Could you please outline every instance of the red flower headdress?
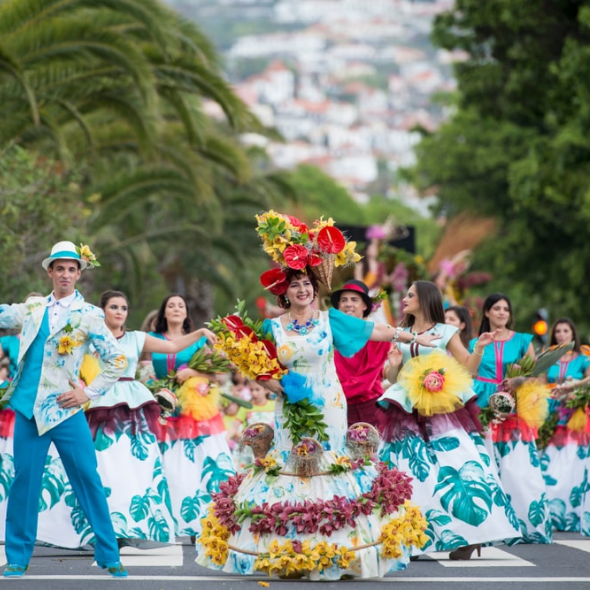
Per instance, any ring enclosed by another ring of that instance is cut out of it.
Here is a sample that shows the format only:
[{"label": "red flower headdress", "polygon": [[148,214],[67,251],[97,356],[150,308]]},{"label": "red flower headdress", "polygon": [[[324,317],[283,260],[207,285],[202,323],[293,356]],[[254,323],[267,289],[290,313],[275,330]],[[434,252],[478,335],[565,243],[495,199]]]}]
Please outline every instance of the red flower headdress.
[{"label": "red flower headdress", "polygon": [[261,282],[265,289],[276,295],[284,294],[288,286],[284,269],[304,270],[311,267],[322,282],[331,290],[331,280],[334,267],[358,263],[361,257],[355,252],[356,242],[348,241],[339,229],[335,226],[332,218],[315,220],[311,228],[297,218],[270,210],[256,217],[258,222],[257,231],[262,240],[264,250],[280,268],[271,269],[261,275]]}]

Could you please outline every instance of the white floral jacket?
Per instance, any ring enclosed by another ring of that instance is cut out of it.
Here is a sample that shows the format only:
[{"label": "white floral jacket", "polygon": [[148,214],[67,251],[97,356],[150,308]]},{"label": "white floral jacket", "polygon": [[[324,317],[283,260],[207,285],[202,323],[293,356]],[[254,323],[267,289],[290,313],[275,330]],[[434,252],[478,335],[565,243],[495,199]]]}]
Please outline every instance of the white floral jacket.
[{"label": "white floral jacket", "polygon": [[[104,314],[100,308],[85,302],[81,294],[76,290],[76,295],[70,307],[69,312],[50,334],[45,344],[43,363],[39,387],[33,411],[40,436],[75,413],[82,408],[62,409],[56,399],[59,395],[71,389],[70,381],[79,382],[79,371],[84,355],[92,344],[104,363],[104,370],[91,382],[92,389],[104,395],[123,373],[127,365],[127,360],[115,339],[104,323]],[[4,404],[9,401],[22,373],[26,353],[39,331],[48,301],[46,297],[30,297],[24,304],[0,305],[0,328],[21,329],[21,336],[17,372],[2,401]]]}]

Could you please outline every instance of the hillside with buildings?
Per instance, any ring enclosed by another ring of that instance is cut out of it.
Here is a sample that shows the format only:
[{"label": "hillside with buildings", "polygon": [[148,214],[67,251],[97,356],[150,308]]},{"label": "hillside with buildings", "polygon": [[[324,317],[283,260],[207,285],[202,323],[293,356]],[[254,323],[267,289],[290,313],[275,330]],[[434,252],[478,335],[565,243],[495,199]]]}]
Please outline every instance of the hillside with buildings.
[{"label": "hillside with buildings", "polygon": [[273,142],[257,136],[245,137],[246,141],[263,143],[276,166],[291,168],[303,163],[315,164],[336,179],[362,201],[373,192],[389,194],[418,209],[425,209],[427,202],[417,198],[412,189],[400,180],[398,170],[415,162],[413,148],[419,140],[418,127],[433,130],[445,119],[446,111],[434,96],[455,89],[451,64],[462,56],[435,49],[428,39],[434,16],[451,7],[452,0],[240,0],[168,0],[171,4],[198,23],[217,45],[224,56],[226,71],[241,97],[267,126],[277,128],[285,142]]}]

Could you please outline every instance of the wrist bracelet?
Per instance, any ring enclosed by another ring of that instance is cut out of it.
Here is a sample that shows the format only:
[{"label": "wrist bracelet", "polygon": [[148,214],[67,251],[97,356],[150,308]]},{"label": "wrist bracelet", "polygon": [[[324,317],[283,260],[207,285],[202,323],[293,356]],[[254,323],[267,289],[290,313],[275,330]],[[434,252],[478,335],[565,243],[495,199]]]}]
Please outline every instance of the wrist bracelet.
[{"label": "wrist bracelet", "polygon": [[483,350],[480,352],[477,351],[477,345],[475,345],[473,351],[473,353],[479,356],[483,356],[484,352]]},{"label": "wrist bracelet", "polygon": [[418,335],[418,333],[414,331],[412,331],[411,334],[412,334],[412,338],[409,343],[411,344],[416,342]]},{"label": "wrist bracelet", "polygon": [[393,342],[398,342],[400,330],[399,327],[395,327],[397,328],[394,328],[394,334],[391,340]]}]

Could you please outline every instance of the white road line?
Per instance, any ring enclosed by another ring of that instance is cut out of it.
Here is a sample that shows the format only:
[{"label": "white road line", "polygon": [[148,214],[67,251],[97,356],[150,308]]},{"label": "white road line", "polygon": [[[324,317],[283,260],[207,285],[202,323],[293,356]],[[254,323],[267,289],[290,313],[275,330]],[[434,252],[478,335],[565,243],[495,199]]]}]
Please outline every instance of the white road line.
[{"label": "white road line", "polygon": [[590,553],[590,540],[554,540],[555,544],[561,545],[576,549]]},{"label": "white road line", "polygon": [[[392,577],[380,579],[365,579],[364,582],[387,583],[417,583],[421,584],[428,583],[439,584],[476,583],[480,584],[489,583],[497,584],[502,583],[557,583],[590,583],[590,577],[529,577],[525,578],[513,577],[450,577],[446,578],[436,577]],[[275,583],[282,581],[275,578],[242,576],[135,576],[131,574],[128,579],[139,581],[188,582],[212,581],[237,582],[242,581],[246,582],[267,581]],[[108,574],[100,575],[32,575],[26,574],[23,580],[97,580],[110,581],[114,580]]]},{"label": "white road line", "polygon": [[[148,549],[141,549],[134,547],[123,547],[120,551],[121,560],[126,567],[178,567],[183,565],[183,546],[180,544],[176,544]],[[92,564],[96,567],[96,561]]]},{"label": "white road line", "polygon": [[458,568],[491,567],[535,567],[535,564],[520,558],[496,547],[483,547],[481,557],[478,557],[475,551],[470,560],[461,560],[453,561],[448,558],[449,552],[438,552],[425,554],[425,556],[438,561],[443,567]]}]

